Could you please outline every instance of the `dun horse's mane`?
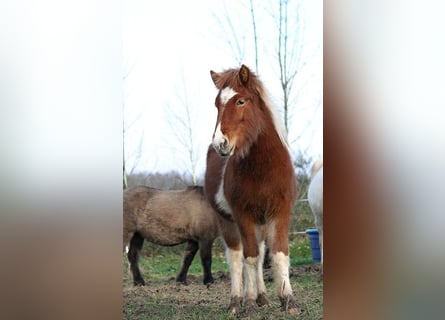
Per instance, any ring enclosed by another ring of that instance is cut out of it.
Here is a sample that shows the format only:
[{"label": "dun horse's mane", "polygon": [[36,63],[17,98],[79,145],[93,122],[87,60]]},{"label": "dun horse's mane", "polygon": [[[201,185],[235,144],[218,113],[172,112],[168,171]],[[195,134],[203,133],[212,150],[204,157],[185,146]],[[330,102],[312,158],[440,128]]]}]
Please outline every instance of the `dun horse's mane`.
[{"label": "dun horse's mane", "polygon": [[226,87],[236,88],[240,86],[245,86],[250,92],[256,92],[265,105],[269,111],[276,131],[278,135],[280,140],[289,152],[289,147],[287,139],[287,133],[285,128],[280,118],[278,110],[274,104],[270,101],[269,95],[267,91],[264,87],[260,79],[251,71],[249,75],[249,80],[246,85],[242,83],[239,77],[239,69],[229,69],[219,74],[219,76],[216,80],[215,86],[220,90]]}]

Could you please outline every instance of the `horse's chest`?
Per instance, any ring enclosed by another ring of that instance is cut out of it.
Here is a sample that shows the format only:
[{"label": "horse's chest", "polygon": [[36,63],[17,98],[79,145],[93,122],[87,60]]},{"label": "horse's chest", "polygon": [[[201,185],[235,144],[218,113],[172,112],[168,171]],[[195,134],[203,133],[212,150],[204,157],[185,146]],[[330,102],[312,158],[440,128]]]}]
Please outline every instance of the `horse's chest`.
[{"label": "horse's chest", "polygon": [[255,215],[258,221],[264,221],[266,214],[272,210],[271,203],[272,198],[268,187],[264,180],[264,177],[260,175],[256,176],[249,176],[245,177],[228,174],[222,180],[215,198],[218,207],[228,214],[232,215],[249,214]]}]

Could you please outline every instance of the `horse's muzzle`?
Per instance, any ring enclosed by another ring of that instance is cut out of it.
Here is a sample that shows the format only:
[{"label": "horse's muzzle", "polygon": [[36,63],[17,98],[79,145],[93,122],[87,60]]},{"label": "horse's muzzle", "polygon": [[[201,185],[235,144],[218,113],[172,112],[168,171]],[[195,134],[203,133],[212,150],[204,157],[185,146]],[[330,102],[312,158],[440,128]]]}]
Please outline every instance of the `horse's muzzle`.
[{"label": "horse's muzzle", "polygon": [[220,155],[226,157],[224,156],[229,156],[233,154],[234,149],[234,145],[231,145],[228,140],[228,139],[224,137],[225,138],[219,139],[217,140],[219,141],[215,141],[216,139],[213,141],[212,145],[216,152]]}]

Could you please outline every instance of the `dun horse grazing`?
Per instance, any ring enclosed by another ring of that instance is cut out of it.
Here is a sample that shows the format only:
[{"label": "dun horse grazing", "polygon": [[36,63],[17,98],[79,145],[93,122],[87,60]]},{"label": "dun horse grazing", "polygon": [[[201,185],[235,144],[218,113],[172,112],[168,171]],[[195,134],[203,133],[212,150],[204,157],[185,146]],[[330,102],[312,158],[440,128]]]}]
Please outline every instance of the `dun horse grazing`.
[{"label": "dun horse grazing", "polygon": [[323,275],[323,160],[317,160],[312,167],[311,178],[311,182],[309,186],[308,193],[308,199],[311,210],[314,216],[315,224],[319,232],[319,239],[321,251],[321,270],[320,274]]},{"label": "dun horse grazing", "polygon": [[214,241],[219,235],[217,215],[208,203],[204,195],[203,187],[189,187],[183,190],[160,190],[142,186],[124,190],[123,217],[123,242],[124,248],[129,244],[127,255],[133,277],[134,285],[144,285],[145,283],[138,266],[138,262],[144,239],[153,243],[165,246],[172,246],[187,242],[180,272],[177,276],[176,281],[185,284],[188,270],[198,249],[200,250],[200,255],[204,273],[203,284],[213,283],[213,278],[211,273],[212,253],[212,246]]},{"label": "dun horse grazing", "polygon": [[[244,309],[248,313],[268,303],[263,277],[264,243],[266,236],[270,249],[277,293],[283,309],[294,315],[301,311],[294,297],[289,278],[288,232],[292,208],[297,195],[295,175],[290,156],[284,130],[275,108],[271,105],[261,82],[244,64],[240,69],[233,69],[218,73],[211,71],[211,77],[218,91],[215,103],[218,112],[212,146],[208,149],[205,179],[205,193],[213,207],[220,215],[221,232],[226,244],[231,276],[231,296],[229,311],[237,312],[241,309],[242,295],[242,287],[244,282]],[[244,272],[244,281],[241,279]]]}]

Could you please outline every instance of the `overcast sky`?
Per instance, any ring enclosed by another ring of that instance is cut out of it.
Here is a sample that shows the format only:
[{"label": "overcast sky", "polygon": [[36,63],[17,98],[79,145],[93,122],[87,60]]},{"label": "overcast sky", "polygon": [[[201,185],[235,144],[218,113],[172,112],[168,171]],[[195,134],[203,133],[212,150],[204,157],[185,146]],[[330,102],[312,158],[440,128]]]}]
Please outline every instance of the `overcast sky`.
[{"label": "overcast sky", "polygon": [[[187,155],[173,132],[180,130],[171,114],[183,114],[181,101],[187,100],[190,108],[199,174],[204,172],[206,149],[211,140],[216,118],[214,100],[217,93],[209,74],[210,70],[218,71],[239,66],[239,61],[228,43],[234,39],[230,30],[225,24],[228,14],[244,52],[242,62],[255,71],[251,18],[248,1],[181,1],[177,0],[157,2],[150,1],[130,0],[124,2],[123,39],[124,115],[126,165],[128,171],[154,171],[187,170]],[[289,136],[294,154],[301,151],[314,158],[322,156],[323,137],[322,106],[322,0],[295,1],[289,3],[289,21],[297,21],[295,5],[299,4],[301,30],[290,30],[291,36],[298,35],[303,44],[299,63],[304,64],[295,81],[293,90],[295,94],[291,105],[292,113]],[[259,60],[259,74],[276,105],[280,105],[281,94],[279,84],[278,63],[275,57],[276,29],[272,14],[277,14],[277,1],[253,1],[258,32]]]}]

